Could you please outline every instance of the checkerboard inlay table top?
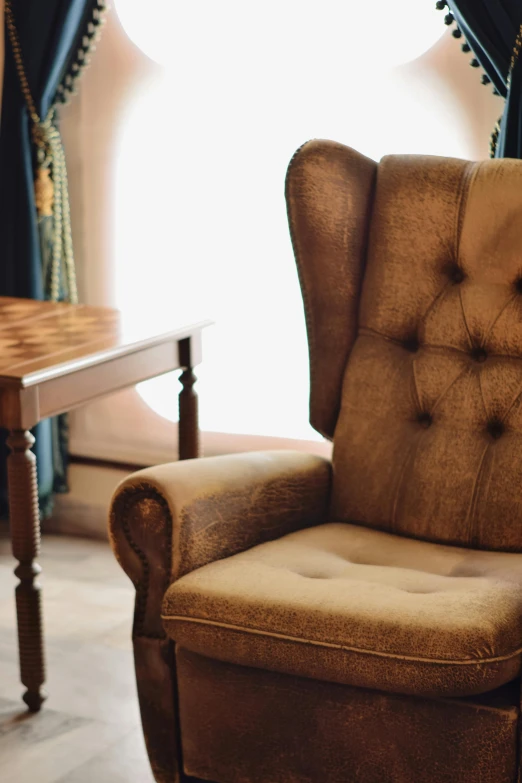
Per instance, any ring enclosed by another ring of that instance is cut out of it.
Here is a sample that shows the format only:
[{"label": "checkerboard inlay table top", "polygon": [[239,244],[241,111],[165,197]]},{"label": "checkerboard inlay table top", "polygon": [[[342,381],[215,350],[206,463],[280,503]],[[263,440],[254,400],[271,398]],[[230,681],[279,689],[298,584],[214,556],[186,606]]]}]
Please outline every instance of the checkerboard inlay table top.
[{"label": "checkerboard inlay table top", "polygon": [[10,524],[13,553],[19,564],[14,572],[20,580],[16,593],[21,679],[26,688],[24,699],[31,710],[38,710],[45,698],[43,687],[45,676],[43,629],[40,587],[36,580],[40,570],[36,562],[40,545],[40,529],[35,458],[31,448],[35,440],[29,430],[41,420],[64,412],[102,396],[176,369],[182,369],[179,402],[179,459],[198,457],[198,423],[194,368],[201,360],[201,332],[211,321],[176,324],[157,326],[158,319],[145,318],[140,313],[125,319],[119,311],[107,308],[0,297],[0,425],[9,430],[8,444],[11,451],[8,461]]}]

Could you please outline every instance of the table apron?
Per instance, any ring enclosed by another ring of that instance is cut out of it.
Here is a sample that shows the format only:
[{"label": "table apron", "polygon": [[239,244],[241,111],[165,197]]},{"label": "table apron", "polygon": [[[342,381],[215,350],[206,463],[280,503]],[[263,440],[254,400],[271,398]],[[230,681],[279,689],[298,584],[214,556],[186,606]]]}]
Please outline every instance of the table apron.
[{"label": "table apron", "polygon": [[95,366],[83,369],[73,374],[39,384],[39,406],[41,419],[64,412],[100,397],[180,368],[178,341],[150,347],[125,356],[114,359]]},{"label": "table apron", "polygon": [[0,395],[0,425],[12,429],[30,429],[39,421],[58,414],[63,413],[90,401],[163,374],[183,367],[177,340],[149,347],[78,370],[25,389],[7,388],[3,389]]}]

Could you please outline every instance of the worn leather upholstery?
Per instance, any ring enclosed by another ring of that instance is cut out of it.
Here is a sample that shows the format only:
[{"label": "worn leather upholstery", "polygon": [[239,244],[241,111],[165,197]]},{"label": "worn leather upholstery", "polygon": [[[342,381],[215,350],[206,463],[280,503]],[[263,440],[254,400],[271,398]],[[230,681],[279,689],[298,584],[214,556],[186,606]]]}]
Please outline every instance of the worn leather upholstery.
[{"label": "worn leather upholstery", "polygon": [[339,522],[306,529],[201,568],[174,583],[166,593],[163,605],[164,626],[171,637],[188,649],[218,659],[307,677],[393,692],[429,696],[462,696],[485,692],[512,680],[519,673],[522,647],[522,555],[473,551],[411,540]]},{"label": "worn leather upholstery", "polygon": [[359,331],[344,373],[341,409],[335,435],[332,517],[402,534],[478,548],[519,551],[522,547],[522,494],[513,489],[522,485],[522,200],[522,165],[518,162],[488,161],[478,164],[435,158],[387,157],[379,165],[359,319]]},{"label": "worn leather upholstery", "polygon": [[[116,555],[128,570],[128,558],[132,556],[128,550],[129,527],[118,523],[124,515],[136,514],[135,507],[139,503],[138,514],[141,524],[134,524],[134,544],[145,548],[158,526],[156,508],[160,498],[166,506],[169,519],[168,533],[172,556],[168,578],[172,581],[210,562],[224,558],[297,529],[323,522],[326,516],[330,494],[331,472],[330,462],[320,457],[291,451],[245,453],[158,466],[139,471],[123,481],[115,492],[110,519],[110,535]],[[134,553],[138,580],[140,558]],[[158,553],[153,567],[158,568],[162,554]]]},{"label": "worn leather upholstery", "polygon": [[[144,730],[157,782],[182,783],[187,773],[220,783],[326,783],[374,783],[440,783],[454,779],[466,783],[522,783],[517,747],[520,743],[520,704],[522,479],[522,162],[507,160],[480,163],[425,157],[388,157],[378,164],[337,143],[314,141],[297,151],[289,168],[286,189],[289,221],[304,299],[310,351],[312,425],[334,442],[333,463],[298,455],[238,455],[152,468],[124,482],[114,497],[111,516],[112,545],[138,590],[133,637]],[[516,694],[507,705],[498,694]]]},{"label": "worn leather upholstery", "polygon": [[286,182],[286,193],[289,223],[305,307],[310,363],[310,423],[327,438],[332,439],[340,407],[342,382],[348,356],[357,333],[359,299],[364,270],[373,192],[377,166],[375,162],[335,142],[309,142],[296,153],[291,161]]},{"label": "worn leather upholstery", "polygon": [[162,626],[161,603],[169,584],[199,567],[304,527],[317,525],[326,518],[330,495],[331,467],[328,461],[312,455],[283,451],[233,455],[182,462],[142,470],[125,479],[116,490],[111,505],[109,524],[110,540],[117,558],[137,589],[132,637],[140,711],[151,766],[157,783],[179,783],[181,764],[179,737],[180,730],[176,699],[177,678],[172,646]]},{"label": "worn leather upholstery", "polygon": [[464,700],[431,700],[385,693],[233,665],[200,656],[178,647],[176,656],[179,674],[183,756],[186,772],[199,778],[226,783],[421,783],[514,783],[517,761],[518,689],[508,686],[485,696]]}]

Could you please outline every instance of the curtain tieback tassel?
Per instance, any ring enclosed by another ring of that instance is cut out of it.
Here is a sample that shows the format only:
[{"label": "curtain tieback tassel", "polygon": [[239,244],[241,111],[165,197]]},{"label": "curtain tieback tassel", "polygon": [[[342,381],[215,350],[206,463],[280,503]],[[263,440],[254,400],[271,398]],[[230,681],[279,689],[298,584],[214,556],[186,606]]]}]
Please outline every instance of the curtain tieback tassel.
[{"label": "curtain tieback tassel", "polygon": [[34,194],[40,239],[43,278],[46,297],[54,301],[65,300],[77,304],[78,298],[74,263],[65,155],[60,135],[55,123],[55,111],[53,106],[43,121],[37,111],[25,70],[21,47],[10,0],[5,0],[5,19],[20,85],[32,126],[32,136],[36,151],[37,163],[34,184]]},{"label": "curtain tieback tassel", "polygon": [[53,217],[54,186],[51,177],[49,167],[38,167],[34,183],[35,197],[35,203],[39,218],[44,217]]},{"label": "curtain tieback tassel", "polygon": [[67,176],[64,150],[59,132],[54,123],[54,111],[52,108],[44,122],[33,123],[33,139],[37,149],[37,165],[34,182],[34,193],[37,212],[44,284],[47,295],[53,302],[63,299],[76,304],[78,299],[73,251]]}]

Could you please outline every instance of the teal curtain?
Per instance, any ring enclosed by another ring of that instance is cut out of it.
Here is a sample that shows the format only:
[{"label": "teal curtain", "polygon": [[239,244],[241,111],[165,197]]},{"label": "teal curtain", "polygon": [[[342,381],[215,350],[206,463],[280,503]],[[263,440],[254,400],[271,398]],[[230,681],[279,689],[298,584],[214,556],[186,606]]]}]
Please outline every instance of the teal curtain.
[{"label": "teal curtain", "polygon": [[508,90],[508,76],[513,49],[522,20],[522,0],[447,0],[447,2],[438,2],[437,7],[449,13],[445,20],[451,24],[453,16],[457,27],[454,32],[455,37],[463,36],[465,51],[468,44],[471,49],[470,57],[473,65],[482,66],[486,77],[483,81],[490,82],[494,89],[506,99],[495,155],[501,157],[522,158],[522,102],[521,55],[512,73],[511,85]]},{"label": "teal curtain", "polygon": [[[0,246],[1,250],[0,277],[0,295],[45,299],[47,294],[42,274],[42,264],[33,186],[35,151],[31,137],[31,127],[6,29],[6,53],[0,136]],[[21,46],[26,74],[37,109],[41,117],[45,117],[52,105],[69,97],[90,42],[96,35],[106,0],[12,0],[11,4]],[[36,439],[35,449],[38,465],[40,507],[43,517],[49,513],[54,492],[66,490],[67,438],[65,417],[40,423],[34,431]],[[0,432],[0,514],[8,515],[7,498],[5,432]]]}]

